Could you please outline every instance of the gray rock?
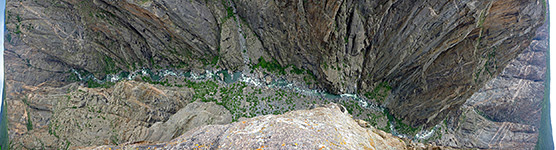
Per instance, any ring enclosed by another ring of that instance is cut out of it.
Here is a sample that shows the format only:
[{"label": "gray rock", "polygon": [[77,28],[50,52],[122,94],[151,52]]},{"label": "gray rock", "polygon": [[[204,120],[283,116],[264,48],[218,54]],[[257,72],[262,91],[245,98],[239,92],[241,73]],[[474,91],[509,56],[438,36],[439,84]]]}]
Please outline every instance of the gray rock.
[{"label": "gray rock", "polygon": [[[7,1],[7,27],[9,34],[6,58],[15,64],[8,63],[7,72],[16,75],[11,80],[34,86],[44,82],[58,86],[69,83],[70,68],[88,71],[99,77],[122,70],[132,71],[142,67],[153,68],[167,67],[188,70],[212,67],[216,64],[228,69],[236,70],[243,65],[242,50],[238,44],[241,38],[246,38],[246,51],[252,63],[258,63],[257,59],[276,60],[282,66],[292,65],[309,70],[315,75],[317,82],[312,88],[324,88],[333,93],[368,93],[383,83],[393,88],[387,99],[378,103],[388,108],[397,117],[414,126],[425,125],[429,127],[443,119],[447,113],[458,108],[490,79],[499,74],[504,66],[527,46],[544,17],[542,6],[538,1],[505,1],[499,0],[481,1],[477,0],[416,2],[406,1],[321,1],[272,2],[240,0],[236,1],[181,1],[177,0],[75,1],[60,0],[56,1]],[[236,31],[238,21],[244,33],[240,38]],[[235,6],[237,14],[229,12],[231,6]],[[33,78],[35,74],[43,74],[42,78]]]},{"label": "gray rock", "polygon": [[223,107],[212,103],[191,103],[191,90],[186,88],[168,87],[128,81],[117,83],[114,87],[107,89],[101,88],[97,89],[80,87],[73,84],[59,88],[43,87],[34,89],[22,100],[8,99],[10,114],[10,140],[14,149],[37,149],[44,148],[49,149],[62,148],[71,142],[71,147],[75,147],[145,141],[157,142],[170,140],[193,128],[205,125],[216,124],[223,124],[231,122],[230,112]]},{"label": "gray rock", "polygon": [[448,129],[437,142],[441,145],[465,148],[504,149],[533,149],[537,143],[541,119],[541,113],[544,97],[545,72],[547,68],[546,63],[546,57],[548,49],[548,22],[538,29],[537,33],[531,44],[520,54],[508,64],[500,74],[471,96],[458,113],[451,114],[446,120],[451,123],[446,124]]},{"label": "gray rock", "polygon": [[241,48],[239,44],[239,35],[237,31],[238,30],[237,23],[234,18],[229,18],[224,21],[221,26],[222,26],[221,37],[221,42],[220,44],[221,48],[220,56],[222,56],[222,62],[224,67],[229,68],[233,70],[239,69],[244,65],[243,63],[243,59],[241,53],[242,52]]},{"label": "gray rock", "polygon": [[535,146],[537,141],[538,131],[537,127],[517,123],[507,122],[496,122],[486,119],[471,108],[464,108],[459,118],[449,118],[448,128],[444,131],[438,131],[443,132],[441,138],[436,141],[440,145],[457,147],[458,148],[500,149],[533,149]]},{"label": "gray rock", "polygon": [[[409,144],[399,138],[372,127],[368,128],[363,128],[348,114],[343,106],[334,104],[330,104],[323,107],[318,107],[311,110],[301,110],[289,112],[282,115],[273,115],[261,116],[252,118],[226,125],[213,125],[205,126],[188,131],[181,136],[168,142],[155,144],[133,144],[117,146],[110,146],[90,147],[86,149],[105,149],[107,148],[116,149],[193,149],[197,148],[204,149],[315,149],[409,149],[418,144],[413,143]],[[436,147],[431,145],[426,145],[421,144],[424,149]]]},{"label": "gray rock", "polygon": [[[139,141],[155,123],[161,127],[173,115],[188,104],[194,91],[187,88],[165,88],[137,82],[125,82],[108,89],[88,89],[74,83],[72,69],[90,73],[101,79],[107,74],[115,74],[121,71],[134,71],[140,68],[166,68],[198,73],[210,68],[223,68],[233,72],[244,66],[247,58],[253,66],[261,57],[268,61],[275,60],[280,66],[294,66],[309,71],[300,75],[287,73],[282,77],[314,89],[324,89],[334,94],[355,93],[368,96],[371,103],[386,107],[397,118],[414,127],[421,126],[428,128],[439,123],[451,112],[458,119],[461,106],[479,110],[493,120],[537,127],[540,94],[535,89],[542,88],[543,72],[542,48],[548,46],[540,41],[547,38],[534,38],[536,30],[543,22],[545,15],[543,3],[531,0],[523,1],[514,0],[406,1],[389,0],[369,1],[336,0],[332,1],[273,1],[229,0],[225,1],[179,0],[129,0],[121,1],[99,0],[84,1],[64,0],[42,0],[24,1],[8,0],[6,10],[6,92],[10,124],[10,138],[15,140],[16,148],[59,148],[68,143],[83,146]],[[275,74],[266,75],[264,69],[258,69],[255,73],[264,81],[263,77],[282,78]],[[469,125],[490,124],[479,119]],[[471,141],[469,145],[485,147],[479,141]],[[518,93],[511,98],[501,93],[506,92]],[[238,42],[246,38],[245,50]],[[472,107],[463,104],[471,97]],[[518,56],[528,46],[534,48]],[[243,30],[243,37],[238,34],[237,29]],[[486,83],[499,75],[493,83]],[[232,5],[237,11],[230,12]],[[515,103],[525,107],[516,108]],[[380,122],[381,128],[388,125]],[[471,96],[478,91],[476,98]]]},{"label": "gray rock", "polygon": [[[458,108],[476,91],[482,87],[484,83],[499,73],[505,65],[530,43],[529,39],[534,36],[536,28],[540,26],[544,18],[543,6],[535,1],[520,2],[516,1],[434,1],[424,2],[402,1],[327,1],[265,2],[261,1],[237,0],[236,3],[239,16],[245,19],[258,37],[269,55],[283,65],[292,64],[311,70],[317,77],[320,86],[333,93],[363,93],[371,92],[383,82],[392,88],[391,93],[381,105],[388,107],[395,116],[414,126],[424,125],[429,126],[436,124],[445,117],[447,113]],[[495,50],[495,57],[488,57]]]},{"label": "gray rock", "polygon": [[145,139],[145,141],[169,141],[194,128],[214,124],[226,124],[231,122],[231,114],[222,105],[217,105],[213,102],[209,103],[203,103],[195,102],[189,104],[173,115],[164,123],[158,122],[156,123],[148,129],[148,135]]}]

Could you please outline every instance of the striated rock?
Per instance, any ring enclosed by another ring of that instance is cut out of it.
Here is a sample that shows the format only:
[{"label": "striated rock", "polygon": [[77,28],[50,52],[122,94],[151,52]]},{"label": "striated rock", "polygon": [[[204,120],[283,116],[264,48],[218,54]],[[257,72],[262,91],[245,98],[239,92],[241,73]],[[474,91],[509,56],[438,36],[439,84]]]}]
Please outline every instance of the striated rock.
[{"label": "striated rock", "polygon": [[238,15],[246,20],[263,44],[270,56],[282,64],[293,64],[309,69],[314,72],[322,86],[334,93],[362,93],[371,92],[382,82],[393,88],[383,105],[389,108],[391,113],[414,126],[423,125],[431,126],[443,119],[448,112],[456,110],[477,90],[487,81],[500,72],[502,68],[524,48],[529,44],[529,40],[534,34],[535,29],[542,24],[544,18],[543,5],[537,1],[504,1],[500,0],[486,1],[429,1],[425,2],[403,1],[296,1],[270,1],[237,0]]},{"label": "striated rock", "polygon": [[464,148],[507,149],[533,149],[537,143],[541,119],[541,110],[544,98],[545,73],[547,68],[546,63],[546,57],[548,50],[548,23],[546,23],[538,29],[536,35],[531,43],[524,51],[511,61],[497,77],[485,84],[485,86],[473,94],[459,111],[451,115],[447,119],[447,129],[436,143],[443,145]]},{"label": "striated rock", "polygon": [[[528,45],[537,28],[544,18],[543,3],[536,0],[490,0],[432,1],[422,2],[382,0],[378,1],[353,1],[349,0],[319,1],[254,1],[250,0],[220,1],[133,0],[119,1],[94,0],[90,1],[23,1],[9,0],[7,4],[7,61],[7,73],[15,75],[8,80],[18,81],[17,85],[37,85],[43,83],[59,86],[69,83],[69,70],[73,68],[93,73],[99,77],[122,70],[132,71],[142,67],[189,69],[219,66],[234,70],[239,69],[244,62],[257,63],[260,57],[275,61],[283,66],[290,65],[310,70],[317,78],[316,88],[324,88],[333,93],[368,93],[384,84],[392,88],[385,100],[371,99],[389,108],[391,114],[414,126],[432,126],[444,118],[448,112],[456,110],[487,81],[500,73],[502,68]],[[240,45],[245,38],[245,49]],[[39,74],[41,78],[32,78]]]},{"label": "striated rock", "polygon": [[[220,32],[217,19],[214,15],[225,14],[225,10],[221,3],[214,3],[215,6],[207,6],[205,1],[153,1],[149,0],[109,1],[99,0],[85,1],[57,0],[25,1],[11,0],[7,2],[7,26],[9,34],[7,36],[7,53],[6,57],[21,62],[22,68],[16,67],[11,69],[21,69],[44,74],[55,78],[40,78],[28,81],[22,79],[22,82],[33,85],[46,81],[66,81],[71,68],[88,71],[102,78],[106,74],[123,70],[132,71],[144,67],[152,68],[169,66],[190,68],[196,65],[202,64],[218,55]],[[13,74],[17,74],[18,80],[22,77],[19,72]],[[30,76],[24,79],[32,79]]]},{"label": "striated rock", "polygon": [[[134,144],[115,146],[110,146],[90,147],[90,149],[154,149],[193,149],[197,148],[204,149],[297,149],[409,149],[408,145],[401,139],[390,134],[372,127],[366,128],[361,127],[347,112],[343,106],[335,104],[329,104],[322,107],[318,107],[310,110],[301,110],[289,112],[282,115],[271,115],[261,116],[243,120],[226,125],[211,125],[196,128],[185,133],[181,136],[168,142],[152,144]],[[426,145],[422,145],[423,149],[436,146]],[[448,148],[446,147],[435,147],[437,148]]]},{"label": "striated rock", "polygon": [[449,127],[442,133],[442,137],[435,141],[440,145],[462,148],[497,149],[533,149],[536,145],[538,133],[538,127],[510,122],[496,122],[485,118],[472,109],[463,109],[460,116],[457,118],[449,118],[446,125]]},{"label": "striated rock", "polygon": [[527,48],[506,66],[502,72],[495,78],[487,83],[483,88],[478,91],[467,101],[465,105],[471,106],[483,112],[485,116],[499,122],[511,122],[535,126],[539,127],[542,103],[544,94],[544,86],[546,74],[546,57],[548,49],[548,23],[545,23],[537,32],[536,36]]},{"label": "striated rock", "polygon": [[[198,125],[228,123],[228,113],[213,103],[189,103],[197,99],[227,104],[233,119],[275,113],[304,108],[310,103],[326,103],[316,97],[305,101],[298,94],[285,99],[283,92],[262,93],[259,88],[258,95],[279,95],[264,99],[255,98],[255,89],[243,91],[244,85],[230,88],[234,95],[204,96],[213,91],[178,87],[169,88],[139,82],[141,78],[135,77],[136,82],[121,82],[109,88],[82,88],[72,71],[93,75],[101,79],[110,74],[135,71],[142,68],[200,72],[217,68],[234,72],[258,64],[261,57],[272,64],[270,69],[289,67],[280,74],[260,68],[251,72],[264,82],[271,83],[278,78],[305,85],[312,89],[323,89],[335,94],[364,94],[371,103],[385,107],[390,111],[378,117],[362,116],[358,119],[380,120],[380,128],[389,127],[387,113],[411,126],[427,129],[438,124],[450,114],[449,120],[457,120],[464,114],[477,113],[471,121],[454,121],[450,123],[452,137],[475,139],[443,144],[468,148],[505,148],[522,141],[522,145],[513,147],[524,148],[530,147],[538,125],[543,74],[543,57],[546,38],[533,38],[545,16],[544,0],[506,0],[410,1],[388,0],[364,1],[342,0],[320,1],[291,0],[271,1],[241,0],[208,1],[196,0],[92,0],[86,1],[64,0],[7,0],[6,11],[5,59],[6,63],[6,95],[10,134],[15,149],[61,148],[67,145],[87,146],[151,140],[167,141]],[[223,134],[224,127],[239,125],[236,121],[233,125],[215,126],[214,134]],[[519,138],[514,142],[505,140],[506,131]],[[471,133],[498,138],[471,137]],[[375,137],[370,135],[357,135],[367,140]],[[256,148],[261,145],[252,144],[244,148]],[[528,45],[531,49],[519,55]],[[294,71],[292,66],[302,69]],[[497,144],[506,142],[511,145]]]}]

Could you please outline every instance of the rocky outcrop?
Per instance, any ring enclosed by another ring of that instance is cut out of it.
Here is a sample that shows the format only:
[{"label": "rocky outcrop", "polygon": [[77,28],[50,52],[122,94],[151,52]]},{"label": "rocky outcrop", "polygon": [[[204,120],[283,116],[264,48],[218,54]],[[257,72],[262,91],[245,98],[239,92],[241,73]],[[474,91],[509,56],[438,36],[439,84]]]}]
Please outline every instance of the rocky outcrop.
[{"label": "rocky outcrop", "polygon": [[442,147],[406,142],[397,137],[385,132],[366,125],[359,120],[352,119],[343,106],[331,103],[327,105],[309,110],[302,110],[289,112],[282,115],[266,115],[238,121],[231,124],[223,125],[211,125],[196,128],[185,133],[181,136],[168,142],[151,144],[145,143],[111,146],[89,147],[91,149],[193,149],[197,148],[202,149],[397,149],[426,148],[444,148],[448,149],[448,147]]},{"label": "rocky outcrop", "polygon": [[197,102],[188,104],[185,108],[180,109],[177,113],[173,115],[164,123],[158,122],[152,125],[147,131],[152,134],[146,136],[145,138],[139,138],[145,141],[169,141],[181,135],[185,132],[197,127],[205,125],[214,124],[223,124],[230,123],[232,118],[228,110],[221,106],[214,103],[202,103]]},{"label": "rocky outcrop", "polygon": [[[382,115],[382,111],[363,108],[353,99],[338,98],[334,99],[324,99],[323,97],[303,95],[293,90],[259,87],[242,83],[225,84],[225,82],[208,80],[202,81],[193,81],[185,79],[189,84],[150,83],[135,81],[121,81],[108,88],[88,88],[81,84],[74,83],[63,87],[39,86],[26,86],[23,97],[7,98],[6,105],[11,113],[7,114],[9,120],[11,149],[38,149],[77,148],[104,145],[116,145],[124,143],[149,142],[163,142],[171,140],[196,127],[207,125],[222,124],[236,122],[240,119],[271,114],[282,114],[289,111],[306,109],[331,102],[337,102],[347,106],[346,111],[350,112],[355,118],[369,120],[368,116],[378,113]],[[376,128],[386,128],[386,119],[380,118],[381,122],[377,124]],[[174,80],[184,81],[183,77]]]},{"label": "rocky outcrop", "polygon": [[52,149],[69,147],[111,144],[117,144],[126,142],[149,141],[168,141],[195,127],[212,124],[225,124],[231,122],[230,112],[222,106],[214,103],[202,103],[198,102],[190,103],[192,91],[185,88],[171,88],[145,83],[130,82],[120,82],[110,89],[102,89],[84,88],[74,84],[58,88],[47,87],[33,89],[22,101],[12,100],[8,101],[8,105],[10,124],[10,135],[11,147],[15,149]]}]

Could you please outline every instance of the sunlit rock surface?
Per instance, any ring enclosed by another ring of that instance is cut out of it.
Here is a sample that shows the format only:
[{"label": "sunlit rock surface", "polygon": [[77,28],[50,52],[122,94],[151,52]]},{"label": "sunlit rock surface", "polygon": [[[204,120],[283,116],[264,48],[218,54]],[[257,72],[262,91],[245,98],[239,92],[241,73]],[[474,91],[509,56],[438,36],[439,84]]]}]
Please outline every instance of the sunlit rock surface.
[{"label": "sunlit rock surface", "polygon": [[105,149],[107,148],[116,149],[193,149],[197,148],[202,149],[378,149],[382,150],[391,149],[434,148],[450,149],[447,147],[443,147],[411,143],[406,143],[402,139],[380,130],[378,130],[361,121],[352,119],[343,106],[334,103],[308,110],[301,110],[289,112],[282,115],[269,115],[256,117],[242,120],[226,125],[212,125],[196,128],[185,133],[181,136],[168,142],[151,144],[144,143],[124,145],[120,146],[112,146],[88,147],[91,149]]}]

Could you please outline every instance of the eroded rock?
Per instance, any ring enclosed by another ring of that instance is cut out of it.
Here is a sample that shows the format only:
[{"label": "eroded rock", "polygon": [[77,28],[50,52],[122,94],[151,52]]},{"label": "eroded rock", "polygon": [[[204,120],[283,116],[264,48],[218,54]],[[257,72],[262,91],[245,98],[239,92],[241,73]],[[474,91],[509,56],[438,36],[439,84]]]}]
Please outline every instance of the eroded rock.
[{"label": "eroded rock", "polygon": [[[155,144],[135,144],[116,146],[110,146],[90,147],[90,149],[137,149],[193,149],[197,148],[204,149],[311,149],[409,149],[413,147],[420,148],[415,144],[411,145],[407,144],[401,139],[383,131],[375,129],[371,126],[367,128],[362,127],[348,114],[343,106],[331,103],[327,105],[309,110],[301,110],[289,112],[281,115],[271,115],[261,116],[243,120],[225,125],[211,125],[196,128],[185,133],[181,136],[168,142]],[[421,144],[423,149],[435,146]],[[439,148],[448,148],[446,147],[436,147]]]},{"label": "eroded rock", "polygon": [[[10,115],[14,121],[17,117],[22,121],[11,122],[10,140],[14,144],[10,145],[16,149],[52,149],[64,147],[75,147],[145,141],[168,141],[195,127],[212,124],[225,124],[231,122],[230,112],[223,107],[214,103],[191,103],[191,90],[187,88],[167,87],[131,81],[120,82],[110,89],[98,88],[84,88],[73,84],[60,88],[39,88],[32,92],[22,101],[8,100],[9,111],[15,113]],[[24,110],[20,112],[23,117],[17,115],[15,110]]]}]

